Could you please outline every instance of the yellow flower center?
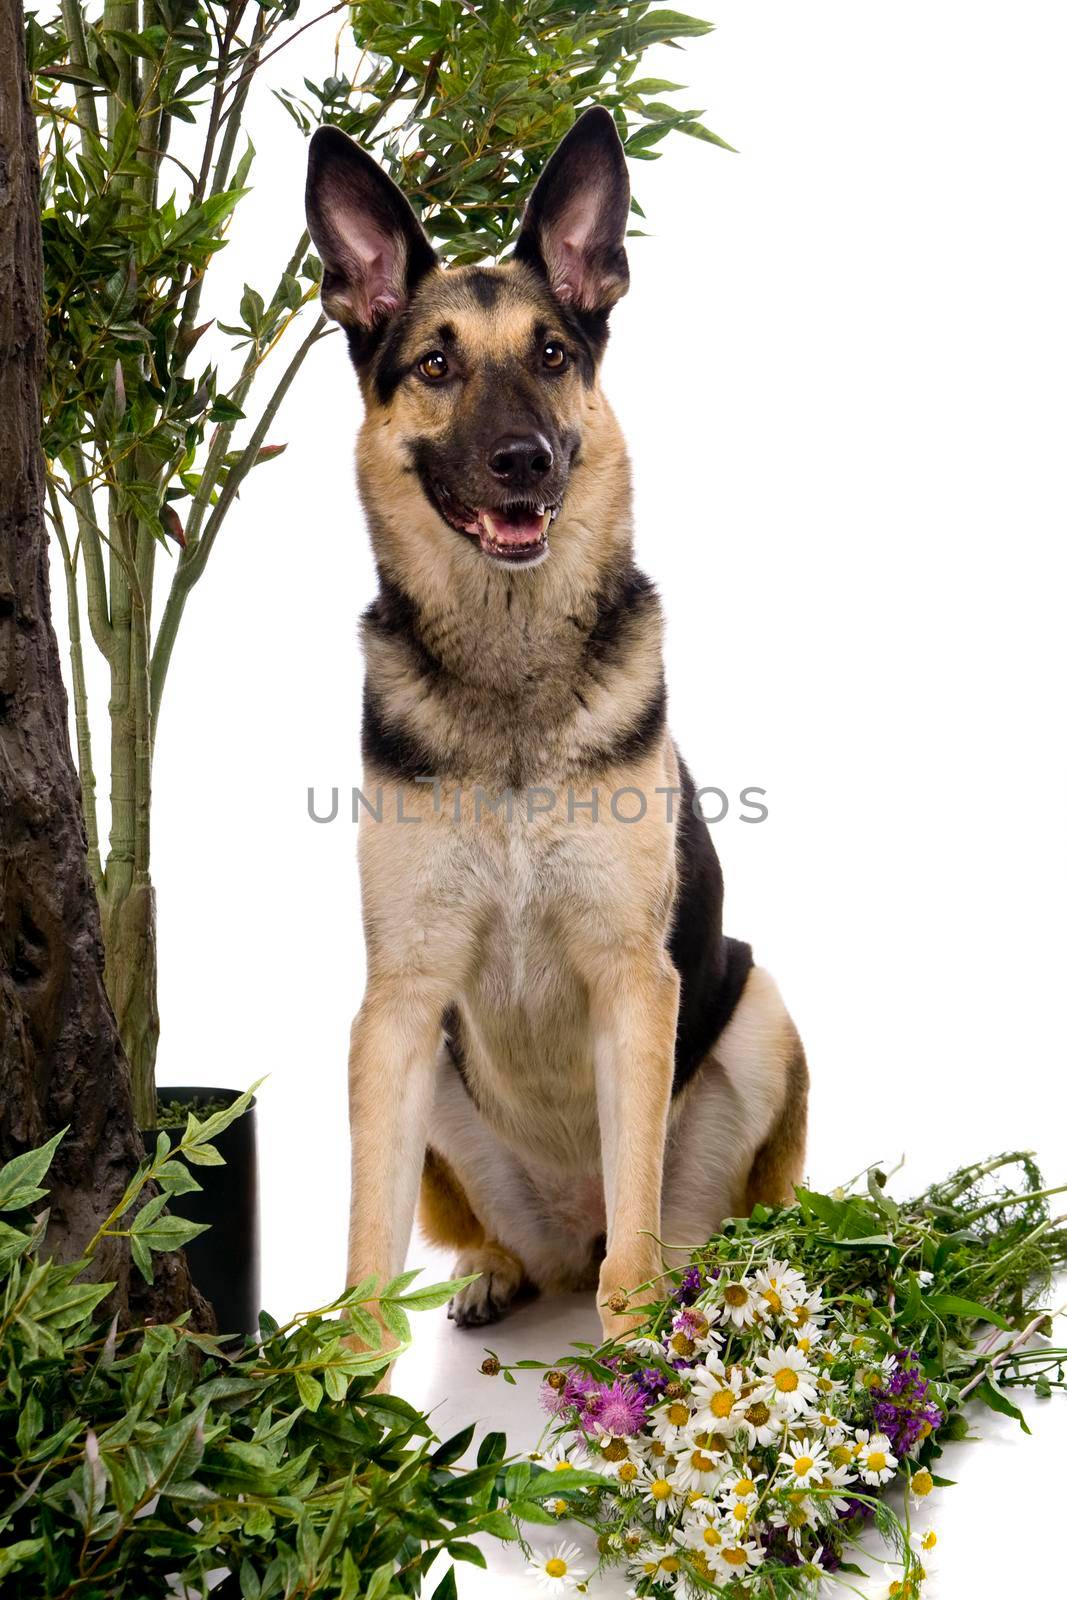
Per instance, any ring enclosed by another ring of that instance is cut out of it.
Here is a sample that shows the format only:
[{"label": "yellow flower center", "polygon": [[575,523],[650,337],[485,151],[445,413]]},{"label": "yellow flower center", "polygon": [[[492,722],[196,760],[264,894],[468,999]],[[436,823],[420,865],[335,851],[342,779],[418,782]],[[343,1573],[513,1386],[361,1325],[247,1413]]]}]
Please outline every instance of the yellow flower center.
[{"label": "yellow flower center", "polygon": [[918,1496],[925,1498],[934,1488],[932,1476],[925,1468],[913,1475],[911,1482],[912,1491]]},{"label": "yellow flower center", "polygon": [[800,1326],[806,1325],[810,1319],[811,1314],[809,1309],[802,1305],[795,1308],[793,1319],[795,1325]]},{"label": "yellow flower center", "polygon": [[732,1391],[728,1389],[719,1389],[712,1398],[710,1408],[712,1415],[719,1419],[724,1419],[730,1415],[734,1407],[735,1397]]},{"label": "yellow flower center", "polygon": [[739,1567],[743,1566],[747,1564],[747,1556],[745,1551],[738,1547],[727,1547],[722,1552],[722,1559],[732,1566]]},{"label": "yellow flower center", "polygon": [[784,1393],[791,1393],[797,1390],[799,1382],[797,1374],[794,1370],[788,1367],[784,1367],[777,1372],[774,1377],[774,1383],[777,1390]]},{"label": "yellow flower center", "polygon": [[555,1557],[546,1562],[545,1571],[548,1576],[554,1579],[561,1578],[565,1576],[568,1570],[567,1563],[559,1557]]},{"label": "yellow flower center", "polygon": [[650,1454],[656,1458],[662,1458],[666,1453],[666,1446],[659,1440],[653,1442],[650,1448]]},{"label": "yellow flower center", "polygon": [[[618,1462],[626,1459],[629,1453],[625,1441],[621,1439],[612,1439],[602,1447],[602,1454],[605,1460],[612,1462]],[[559,1471],[569,1469],[572,1463],[561,1462],[554,1470]]]},{"label": "yellow flower center", "polygon": [[825,1376],[820,1376],[816,1381],[818,1389],[824,1393],[829,1393],[833,1391],[834,1386],[832,1380]]},{"label": "yellow flower center", "polygon": [[662,1571],[669,1573],[677,1573],[680,1569],[680,1562],[679,1558],[672,1556],[667,1556],[662,1558],[659,1564]]},{"label": "yellow flower center", "polygon": [[727,1304],[734,1307],[740,1307],[746,1305],[749,1297],[747,1292],[741,1285],[727,1285],[724,1294],[724,1298]]},{"label": "yellow flower center", "polygon": [[749,1507],[743,1502],[737,1502],[732,1509],[732,1515],[734,1519],[740,1523],[747,1522],[749,1515]]},{"label": "yellow flower center", "polygon": [[755,1482],[749,1477],[743,1477],[737,1480],[734,1486],[733,1493],[738,1497],[744,1498],[755,1494],[756,1490]]},{"label": "yellow flower center", "polygon": [[703,1533],[703,1540],[708,1546],[713,1548],[719,1546],[722,1542],[722,1538],[718,1531],[711,1527],[707,1527]]},{"label": "yellow flower center", "polygon": [[795,1459],[794,1464],[794,1473],[799,1477],[804,1476],[810,1472],[814,1466],[814,1460],[810,1456],[804,1455]]},{"label": "yellow flower center", "polygon": [[762,1402],[755,1402],[745,1411],[745,1416],[748,1421],[758,1428],[766,1425],[770,1418],[769,1408]]},{"label": "yellow flower center", "polygon": [[672,1426],[681,1427],[688,1423],[690,1414],[687,1406],[677,1402],[670,1405],[667,1415],[669,1421]]},{"label": "yellow flower center", "polygon": [[556,1515],[562,1517],[568,1512],[569,1509],[567,1500],[559,1499],[554,1504],[553,1509]]},{"label": "yellow flower center", "polygon": [[[553,1469],[556,1473],[568,1470],[573,1470],[573,1463],[569,1461],[566,1460],[556,1463]],[[626,1454],[626,1448],[622,1441],[613,1441],[611,1445],[605,1450],[604,1454],[608,1456],[609,1450],[621,1445],[623,1453]]]},{"label": "yellow flower center", "polygon": [[811,1349],[811,1342],[809,1338],[804,1338],[797,1341],[797,1347],[802,1351],[806,1353]]},{"label": "yellow flower center", "polygon": [[713,1458],[698,1449],[693,1452],[690,1459],[692,1468],[696,1471],[703,1473],[714,1470],[715,1463]]},{"label": "yellow flower center", "polygon": [[876,1473],[880,1473],[886,1469],[886,1457],[883,1452],[875,1450],[868,1453],[867,1458],[867,1469]]},{"label": "yellow flower center", "polygon": [[833,1465],[839,1468],[848,1465],[853,1456],[852,1448],[844,1444],[839,1444],[832,1447],[829,1452],[830,1459]]},{"label": "yellow flower center", "polygon": [[675,1353],[681,1356],[690,1356],[694,1354],[696,1347],[692,1339],[680,1332],[674,1334],[670,1341],[671,1346]]},{"label": "yellow flower center", "polygon": [[672,1486],[666,1479],[655,1479],[652,1484],[650,1492],[653,1498],[658,1501],[663,1501],[669,1497],[672,1491]]},{"label": "yellow flower center", "polygon": [[780,1312],[782,1308],[782,1304],[779,1294],[772,1288],[763,1292],[763,1299],[773,1312]]},{"label": "yellow flower center", "polygon": [[630,1483],[634,1481],[638,1474],[638,1468],[633,1462],[627,1461],[620,1466],[618,1474],[619,1480],[624,1483]]}]

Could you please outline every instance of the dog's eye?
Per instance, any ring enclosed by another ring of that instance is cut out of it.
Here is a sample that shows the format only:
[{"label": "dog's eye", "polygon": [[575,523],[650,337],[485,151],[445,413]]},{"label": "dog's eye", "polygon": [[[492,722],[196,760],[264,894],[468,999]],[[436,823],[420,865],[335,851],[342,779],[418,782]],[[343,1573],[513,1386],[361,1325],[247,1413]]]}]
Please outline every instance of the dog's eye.
[{"label": "dog's eye", "polygon": [[543,365],[547,368],[558,371],[565,366],[567,359],[567,354],[563,345],[557,342],[552,341],[545,344],[542,354]]},{"label": "dog's eye", "polygon": [[421,375],[427,379],[433,381],[438,380],[446,376],[449,370],[446,358],[440,351],[434,351],[422,357],[418,364],[418,369]]}]

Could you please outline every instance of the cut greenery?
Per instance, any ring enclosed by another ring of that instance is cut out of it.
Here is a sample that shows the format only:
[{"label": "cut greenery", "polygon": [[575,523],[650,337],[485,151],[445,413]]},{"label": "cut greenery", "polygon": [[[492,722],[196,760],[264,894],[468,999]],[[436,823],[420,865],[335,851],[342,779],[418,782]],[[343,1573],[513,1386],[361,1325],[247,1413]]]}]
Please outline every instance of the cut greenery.
[{"label": "cut greenery", "polygon": [[[894,1558],[887,1594],[905,1600],[919,1596],[936,1541],[926,1511],[946,1442],[968,1436],[967,1399],[1028,1425],[1012,1396],[1020,1388],[1044,1398],[1066,1387],[1067,1350],[1049,1345],[1048,1289],[1067,1264],[1067,1217],[1052,1217],[1040,1174],[1028,1153],[1013,1153],[962,1169],[906,1204],[890,1198],[885,1175],[872,1168],[857,1192],[797,1190],[796,1205],[778,1209],[759,1204],[748,1219],[732,1219],[689,1263],[631,1297],[641,1324],[626,1341],[587,1347],[546,1375],[542,1389],[550,1437],[531,1458],[566,1484],[575,1472],[599,1474],[586,1493],[548,1508],[595,1530],[602,1565],[626,1564],[637,1597],[720,1595],[735,1600],[814,1597],[829,1579],[852,1589],[869,1523],[885,1537]],[[540,1552],[531,1568],[549,1591],[589,1587],[578,1547],[569,1543]],[[487,1370],[515,1379],[490,1353]],[[884,1498],[894,1486],[905,1490],[902,1503]]]},{"label": "cut greenery", "polygon": [[[388,1357],[380,1351],[383,1322],[399,1349],[410,1340],[409,1313],[441,1305],[464,1282],[420,1288],[409,1271],[384,1286],[368,1279],[329,1305],[280,1326],[264,1313],[259,1340],[221,1343],[178,1324],[122,1329],[102,1315],[110,1285],[91,1281],[94,1251],[104,1233],[129,1233],[138,1268],[151,1275],[153,1254],[177,1248],[200,1230],[161,1209],[198,1185],[190,1168],[222,1161],[212,1141],[248,1105],[246,1097],[202,1122],[191,1116],[176,1145],[165,1133],[83,1259],[64,1265],[41,1257],[48,1167],[61,1137],[0,1167],[0,1585],[5,1600],[133,1600],[208,1593],[245,1600],[290,1600],[310,1596],[373,1600],[418,1593],[425,1573],[439,1556],[485,1565],[474,1536],[518,1537],[501,1498],[517,1491],[503,1463],[506,1441],[494,1432],[482,1439],[475,1466],[457,1466],[473,1442],[473,1426],[441,1444],[424,1418],[401,1399],[372,1392]],[[558,1491],[551,1474],[520,1468],[523,1508],[535,1514],[541,1497]],[[456,1596],[451,1563],[434,1591],[437,1600]],[[160,1192],[134,1213],[131,1208],[153,1184]],[[357,1352],[342,1340],[354,1330],[367,1348]]]}]

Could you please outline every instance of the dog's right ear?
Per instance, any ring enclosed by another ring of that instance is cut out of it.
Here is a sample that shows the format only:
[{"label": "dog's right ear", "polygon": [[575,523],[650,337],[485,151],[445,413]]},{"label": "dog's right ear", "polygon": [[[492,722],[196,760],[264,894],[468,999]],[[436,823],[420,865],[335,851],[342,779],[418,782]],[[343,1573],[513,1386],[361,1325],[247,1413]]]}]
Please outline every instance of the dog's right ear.
[{"label": "dog's right ear", "polygon": [[319,128],[310,140],[305,200],[308,229],[322,262],[321,302],[327,314],[357,335],[365,335],[403,308],[421,277],[438,263],[436,255],[406,198],[378,164],[340,129],[328,125]]}]

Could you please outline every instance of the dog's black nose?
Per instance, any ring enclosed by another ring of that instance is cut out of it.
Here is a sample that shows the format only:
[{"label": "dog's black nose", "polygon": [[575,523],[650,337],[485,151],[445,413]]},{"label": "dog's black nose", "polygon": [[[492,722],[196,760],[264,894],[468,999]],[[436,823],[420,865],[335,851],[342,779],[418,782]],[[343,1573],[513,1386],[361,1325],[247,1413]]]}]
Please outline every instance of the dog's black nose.
[{"label": "dog's black nose", "polygon": [[491,448],[488,457],[489,469],[496,478],[511,488],[528,488],[537,486],[553,467],[553,453],[550,444],[541,434],[534,433],[527,435],[506,435],[499,438]]}]

